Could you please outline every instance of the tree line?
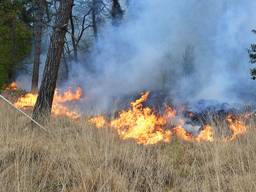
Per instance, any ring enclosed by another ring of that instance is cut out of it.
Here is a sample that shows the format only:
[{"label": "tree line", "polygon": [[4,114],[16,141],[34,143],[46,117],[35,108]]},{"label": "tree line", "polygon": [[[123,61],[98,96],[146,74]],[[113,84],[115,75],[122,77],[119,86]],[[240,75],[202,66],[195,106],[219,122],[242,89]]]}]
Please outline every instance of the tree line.
[{"label": "tree line", "polygon": [[[23,60],[27,57],[29,57],[33,66],[31,82],[31,91],[38,94],[37,101],[33,113],[33,117],[39,121],[44,115],[44,118],[50,115],[54,93],[56,86],[60,64],[61,62],[72,61],[78,62],[79,58],[78,54],[79,48],[86,44],[82,40],[86,34],[93,34],[93,39],[97,40],[99,29],[102,24],[108,19],[112,20],[113,25],[118,24],[123,17],[124,11],[119,0],[89,0],[87,1],[81,0],[0,0],[0,54],[0,88],[3,84],[14,80],[16,70],[23,66]],[[41,85],[39,89],[39,79],[42,50],[42,42],[44,31],[51,31],[50,38]]]}]

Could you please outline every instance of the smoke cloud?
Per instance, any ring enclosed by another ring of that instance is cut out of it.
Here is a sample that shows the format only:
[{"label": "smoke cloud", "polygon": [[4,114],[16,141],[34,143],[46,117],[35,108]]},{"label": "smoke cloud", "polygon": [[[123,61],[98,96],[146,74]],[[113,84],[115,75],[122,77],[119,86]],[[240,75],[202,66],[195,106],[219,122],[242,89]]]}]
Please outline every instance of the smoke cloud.
[{"label": "smoke cloud", "polygon": [[87,103],[82,106],[88,110],[95,109],[102,111],[112,109],[115,98],[135,94],[146,90],[164,92],[175,102],[188,102],[192,103],[202,99],[207,100],[217,100],[221,102],[237,102],[242,103],[252,101],[256,98],[256,83],[250,79],[249,72],[250,67],[247,49],[255,40],[255,35],[250,32],[256,25],[256,1],[248,0],[224,0],[220,1],[212,0],[181,0],[177,1],[163,0],[154,1],[150,0],[130,0],[123,19],[118,26],[113,26],[111,21],[102,27],[97,41],[93,46],[89,54],[80,53],[80,62],[72,65],[68,84],[80,84],[85,91]]}]

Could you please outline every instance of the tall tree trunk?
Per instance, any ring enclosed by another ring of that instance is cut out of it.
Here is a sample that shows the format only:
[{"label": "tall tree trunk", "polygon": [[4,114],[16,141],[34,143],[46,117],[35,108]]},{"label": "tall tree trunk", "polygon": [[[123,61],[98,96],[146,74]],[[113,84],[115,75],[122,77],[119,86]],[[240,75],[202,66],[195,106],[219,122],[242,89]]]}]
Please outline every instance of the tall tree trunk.
[{"label": "tall tree trunk", "polygon": [[17,20],[15,15],[12,19],[11,27],[11,31],[12,45],[11,56],[12,54],[12,66],[9,67],[8,72],[8,79],[9,81],[13,81],[14,79],[14,69],[16,66],[17,62],[16,58],[17,54],[17,40],[16,42],[17,37],[16,30]]},{"label": "tall tree trunk", "polygon": [[40,64],[41,47],[41,43],[43,26],[44,7],[44,0],[39,0],[35,2],[35,13],[34,32],[34,56],[33,69],[32,80],[31,89],[34,93],[38,91],[39,70]]},{"label": "tall tree trunk", "polygon": [[45,65],[42,82],[40,88],[38,96],[33,112],[33,118],[38,121],[42,123],[50,116],[51,112],[53,99],[56,86],[57,79],[59,67],[64,45],[64,40],[67,29],[69,19],[73,4],[73,0],[62,0],[59,2],[59,6],[57,15],[54,28],[52,33],[51,40],[48,50],[48,53]]},{"label": "tall tree trunk", "polygon": [[78,62],[78,43],[76,42],[75,31],[75,27],[73,18],[72,9],[70,13],[70,17],[71,33],[71,37],[72,43],[74,54],[74,61],[77,62]]},{"label": "tall tree trunk", "polygon": [[97,39],[98,33],[97,22],[97,18],[96,13],[97,15],[97,9],[98,11],[97,6],[98,6],[96,0],[92,0],[92,24],[93,32],[95,39]]},{"label": "tall tree trunk", "polygon": [[113,24],[118,24],[121,19],[122,19],[124,11],[122,10],[119,0],[112,0],[112,9],[111,13],[113,21]]}]

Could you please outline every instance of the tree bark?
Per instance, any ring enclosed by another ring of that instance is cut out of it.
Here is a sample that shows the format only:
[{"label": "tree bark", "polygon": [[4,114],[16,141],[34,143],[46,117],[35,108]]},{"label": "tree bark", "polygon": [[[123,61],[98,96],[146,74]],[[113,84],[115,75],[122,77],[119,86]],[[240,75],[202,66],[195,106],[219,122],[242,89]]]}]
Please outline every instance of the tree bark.
[{"label": "tree bark", "polygon": [[113,20],[113,24],[118,24],[121,19],[122,19],[124,11],[122,10],[119,0],[112,0],[112,9],[111,13]]},{"label": "tree bark", "polygon": [[40,63],[41,48],[41,44],[43,25],[44,7],[44,0],[39,0],[35,2],[35,13],[34,32],[34,59],[33,66],[32,81],[31,88],[32,92],[36,93],[38,90],[39,71]]},{"label": "tree bark", "polygon": [[77,62],[78,62],[78,45],[76,41],[75,32],[75,26],[74,24],[72,10],[70,13],[70,17],[71,33],[71,37],[72,43],[74,54],[74,61]]},{"label": "tree bark", "polygon": [[93,0],[92,3],[92,24],[93,32],[95,39],[97,39],[98,33],[97,22],[97,18],[96,13],[97,15],[97,9],[98,11],[97,6],[98,6],[96,0]]},{"label": "tree bark", "polygon": [[69,19],[73,4],[73,0],[59,0],[59,6],[53,31],[51,37],[50,45],[49,45],[47,57],[44,70],[43,77],[38,96],[36,103],[34,108],[32,117],[38,122],[43,123],[50,117],[52,106],[57,79],[59,67],[64,45],[64,40],[67,29]]},{"label": "tree bark", "polygon": [[15,14],[12,19],[11,27],[11,31],[12,47],[11,51],[12,59],[12,64],[8,69],[8,79],[10,82],[14,80],[15,79],[14,70],[15,66],[16,68],[17,60],[16,58],[17,54],[17,33],[16,35],[17,20],[15,16]]}]

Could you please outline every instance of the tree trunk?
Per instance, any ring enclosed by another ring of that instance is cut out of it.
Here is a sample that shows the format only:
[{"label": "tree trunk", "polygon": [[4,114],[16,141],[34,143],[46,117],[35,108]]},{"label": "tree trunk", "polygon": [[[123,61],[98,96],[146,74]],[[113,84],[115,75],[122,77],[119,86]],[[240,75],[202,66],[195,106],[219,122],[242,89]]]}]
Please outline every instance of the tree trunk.
[{"label": "tree trunk", "polygon": [[93,33],[96,40],[98,35],[97,22],[97,15],[96,17],[97,11],[97,4],[96,0],[93,0],[92,3],[92,23]]},{"label": "tree trunk", "polygon": [[11,66],[8,67],[8,79],[10,82],[14,80],[15,79],[14,70],[16,66],[17,62],[16,55],[17,57],[17,36],[16,32],[17,28],[16,30],[17,20],[15,16],[12,18],[11,29],[11,33],[12,47],[11,52],[12,58],[12,62]]},{"label": "tree trunk", "polygon": [[113,21],[113,24],[118,24],[121,19],[122,19],[124,11],[122,10],[119,0],[112,0],[112,9],[111,13]]},{"label": "tree trunk", "polygon": [[50,117],[51,111],[57,79],[59,67],[64,45],[64,40],[67,29],[69,19],[73,4],[73,0],[62,0],[59,2],[59,6],[57,15],[54,28],[52,33],[51,40],[48,50],[48,53],[45,65],[42,82],[40,88],[38,96],[33,112],[33,118],[37,121],[44,123],[44,121]]},{"label": "tree trunk", "polygon": [[32,92],[36,93],[38,90],[39,71],[40,64],[41,46],[41,42],[43,26],[44,7],[43,2],[45,0],[39,0],[35,2],[35,13],[34,32],[34,57],[33,68],[32,81],[31,88]]},{"label": "tree trunk", "polygon": [[71,37],[72,43],[74,54],[74,61],[77,62],[78,62],[78,43],[76,42],[75,33],[75,28],[73,18],[72,9],[70,13],[70,17],[71,33]]}]

